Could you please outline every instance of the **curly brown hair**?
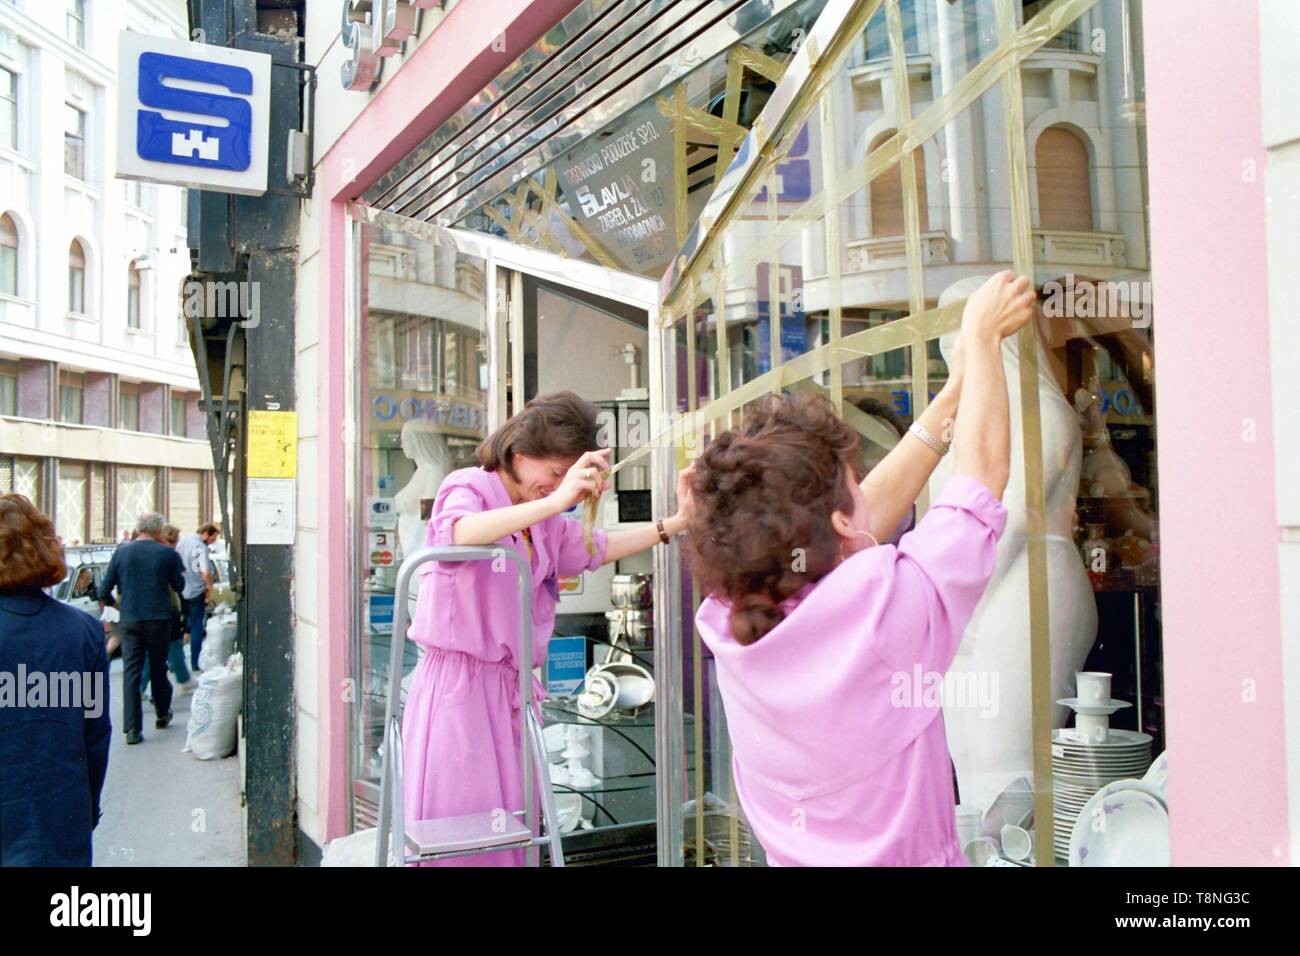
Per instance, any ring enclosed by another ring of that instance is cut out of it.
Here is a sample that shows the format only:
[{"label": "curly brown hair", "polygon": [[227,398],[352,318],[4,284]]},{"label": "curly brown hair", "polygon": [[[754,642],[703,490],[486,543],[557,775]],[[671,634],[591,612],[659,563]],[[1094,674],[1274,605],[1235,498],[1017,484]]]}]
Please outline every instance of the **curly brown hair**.
[{"label": "curly brown hair", "polygon": [[742,644],[754,643],[785,617],[779,604],[831,571],[840,561],[840,539],[831,522],[833,511],[852,512],[854,500],[845,480],[846,472],[859,480],[858,434],[837,416],[832,405],[819,395],[770,396],[748,415],[743,427],[723,433],[707,447],[696,464],[691,480],[693,505],[685,547],[690,567],[705,591],[730,602],[732,635]]},{"label": "curly brown hair", "polygon": [[26,496],[14,493],[0,494],[0,592],[19,588],[52,586],[61,582],[67,573],[63,550],[50,519],[38,510]]}]

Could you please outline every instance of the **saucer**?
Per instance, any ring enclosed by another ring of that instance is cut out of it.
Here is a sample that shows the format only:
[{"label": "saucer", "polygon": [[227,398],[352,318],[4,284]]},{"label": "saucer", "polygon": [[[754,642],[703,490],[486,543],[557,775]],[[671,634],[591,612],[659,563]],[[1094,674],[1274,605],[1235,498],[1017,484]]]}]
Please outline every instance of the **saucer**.
[{"label": "saucer", "polygon": [[1089,716],[1108,716],[1123,708],[1133,706],[1130,702],[1112,698],[1105,701],[1089,704],[1085,704],[1076,697],[1072,698],[1057,699],[1057,703],[1067,706],[1078,714]]}]

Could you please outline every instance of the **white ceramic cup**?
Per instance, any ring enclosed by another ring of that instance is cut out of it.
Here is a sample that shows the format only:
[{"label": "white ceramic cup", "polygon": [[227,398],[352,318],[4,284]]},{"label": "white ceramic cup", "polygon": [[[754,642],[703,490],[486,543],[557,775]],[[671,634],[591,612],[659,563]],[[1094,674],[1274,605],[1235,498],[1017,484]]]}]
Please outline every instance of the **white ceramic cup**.
[{"label": "white ceramic cup", "polygon": [[1109,717],[1105,715],[1097,715],[1077,714],[1076,719],[1076,728],[1084,737],[1089,744],[1099,744],[1108,741]]},{"label": "white ceramic cup", "polygon": [[985,866],[989,860],[998,857],[998,846],[992,839],[985,837],[979,837],[964,845],[964,853],[971,866]]},{"label": "white ceramic cup", "polygon": [[1001,830],[1001,838],[1003,855],[1010,860],[1020,861],[1028,858],[1032,850],[1032,838],[1029,832],[1018,826],[1008,824],[1003,826]]},{"label": "white ceramic cup", "polygon": [[1111,686],[1112,674],[1104,672],[1078,672],[1076,676],[1077,696],[1080,702],[1085,705],[1106,704],[1111,698]]}]

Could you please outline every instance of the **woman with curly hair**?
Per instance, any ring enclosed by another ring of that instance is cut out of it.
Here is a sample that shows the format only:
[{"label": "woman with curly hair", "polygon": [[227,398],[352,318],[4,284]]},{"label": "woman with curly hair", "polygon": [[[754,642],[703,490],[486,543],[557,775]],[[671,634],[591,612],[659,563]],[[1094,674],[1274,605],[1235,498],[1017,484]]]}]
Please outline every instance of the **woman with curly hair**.
[{"label": "woman with curly hair", "polygon": [[[995,567],[995,546],[1007,519],[1000,498],[1009,474],[1009,418],[1000,342],[1028,322],[1034,297],[1027,280],[1005,272],[990,278],[967,302],[950,380],[895,449],[862,480],[856,435],[821,397],[771,397],[738,429],[723,434],[706,449],[693,468],[686,554],[706,593],[695,620],[701,638],[714,654],[732,745],[736,792],[754,832],[774,865],[963,865],[965,860],[956,835],[953,784],[939,701],[931,686],[901,693],[920,676],[937,684],[953,659],[962,633]],[[896,529],[947,448],[948,426],[955,416],[955,472],[920,523],[896,545],[877,545]]]},{"label": "woman with curly hair", "polygon": [[100,798],[107,767],[111,730],[108,703],[108,663],[100,624],[85,612],[50,598],[42,589],[62,582],[67,572],[62,549],[50,520],[20,494],[0,494],[0,866],[90,866],[92,855],[92,832],[100,816]]}]

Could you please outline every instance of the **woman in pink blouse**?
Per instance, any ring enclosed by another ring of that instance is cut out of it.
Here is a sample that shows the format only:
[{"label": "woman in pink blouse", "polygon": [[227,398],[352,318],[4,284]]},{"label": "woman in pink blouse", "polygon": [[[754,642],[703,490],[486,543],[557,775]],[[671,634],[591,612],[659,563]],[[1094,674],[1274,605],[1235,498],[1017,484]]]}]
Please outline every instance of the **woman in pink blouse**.
[{"label": "woman in pink blouse", "polygon": [[[739,429],[723,434],[705,450],[689,477],[693,499],[687,539],[691,567],[709,596],[698,609],[696,628],[714,656],[732,744],[735,789],[751,826],[773,865],[964,865],[956,833],[951,767],[936,686],[954,657],[961,635],[995,567],[995,544],[1007,521],[1000,499],[1009,471],[1008,400],[999,343],[1027,323],[1035,297],[1026,280],[1005,272],[990,278],[968,301],[950,378],[909,434],[864,480],[859,479],[857,434],[837,418],[825,399],[771,397]],[[956,417],[955,472],[920,523],[897,544],[874,546],[898,526],[945,451],[952,418]]]},{"label": "woman in pink blouse", "polygon": [[[432,562],[424,567],[410,637],[428,648],[408,691],[403,719],[404,804],[408,819],[427,819],[522,808],[518,653],[519,627],[514,564],[480,561],[459,563]],[[480,466],[454,471],[441,484],[426,531],[425,546],[496,545],[514,549],[532,561],[532,661],[544,662],[554,623],[560,578],[574,576],[647,549],[683,529],[685,518],[677,514],[652,526],[608,534],[593,528],[589,552],[580,520],[566,518],[563,513],[605,487],[599,475],[608,468],[609,449],[598,450],[597,407],[568,391],[537,397],[478,447]],[[522,850],[440,860],[441,865],[522,865]]]}]

